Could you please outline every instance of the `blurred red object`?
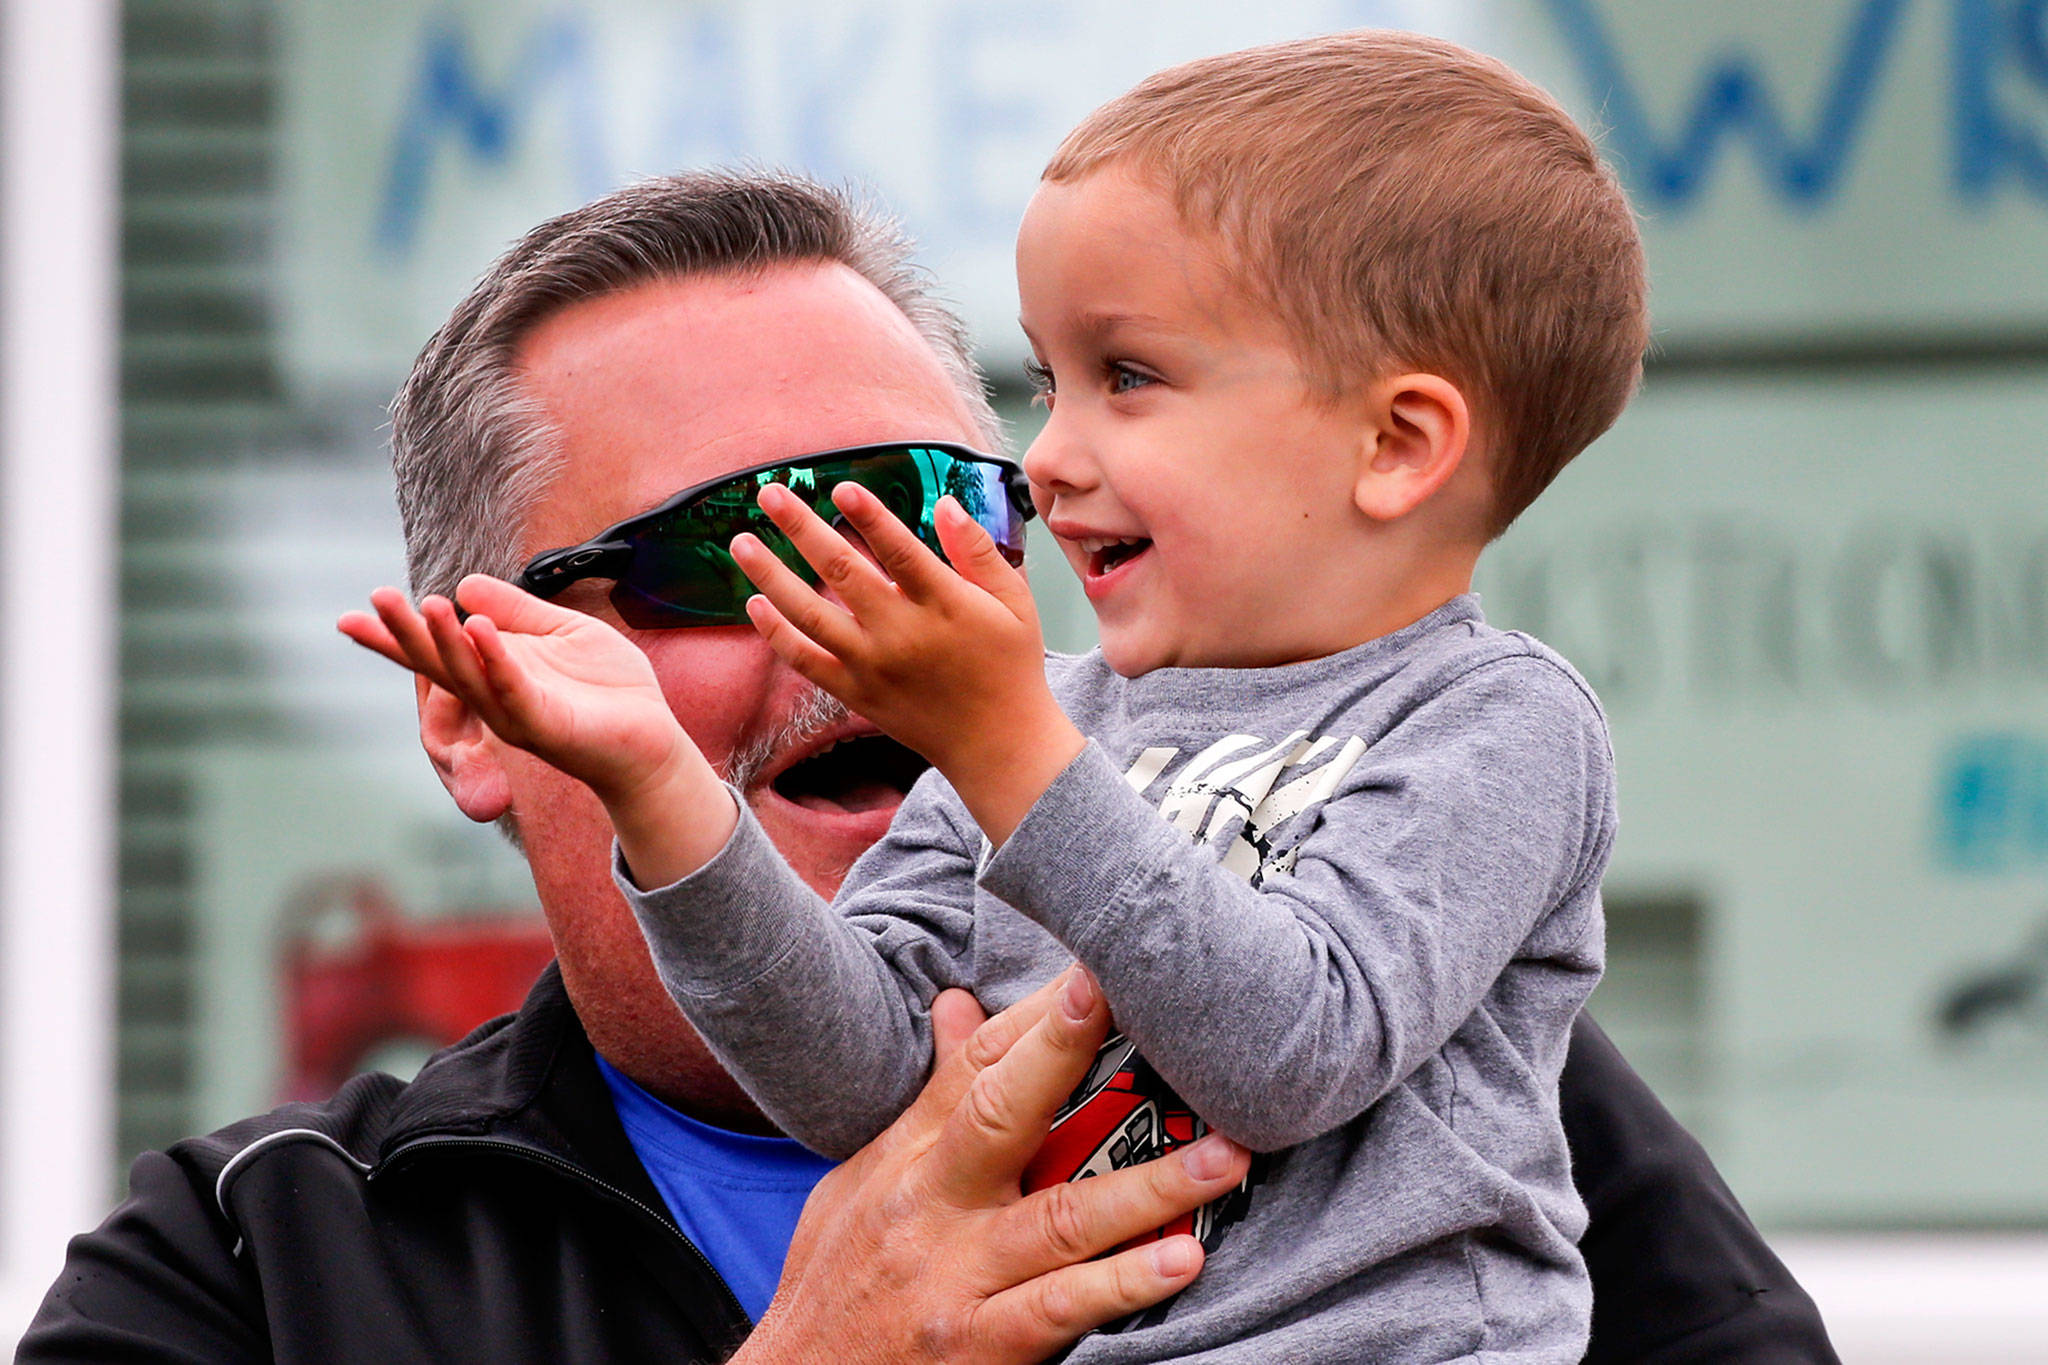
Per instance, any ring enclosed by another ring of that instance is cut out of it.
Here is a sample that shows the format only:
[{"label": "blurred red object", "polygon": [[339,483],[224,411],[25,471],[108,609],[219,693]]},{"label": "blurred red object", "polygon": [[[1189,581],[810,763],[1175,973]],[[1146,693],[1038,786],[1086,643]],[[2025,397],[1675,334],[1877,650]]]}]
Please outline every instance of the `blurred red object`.
[{"label": "blurred red object", "polygon": [[[1027,1193],[1055,1184],[1090,1178],[1160,1158],[1200,1138],[1209,1129],[1137,1053],[1130,1039],[1114,1032],[1099,1049],[1091,1069],[1062,1105],[1042,1146],[1023,1172],[1021,1187]],[[1212,1251],[1225,1230],[1242,1216],[1251,1186],[1248,1182],[1157,1230],[1131,1239],[1125,1246],[1150,1242],[1181,1233],[1192,1234]]]},{"label": "blurred red object", "polygon": [[554,952],[544,921],[537,912],[478,911],[418,920],[407,917],[378,881],[342,875],[313,881],[293,897],[284,914],[280,969],[288,1051],[282,1096],[287,1099],[324,1099],[352,1075],[367,1069],[402,1071],[491,1018],[516,1009]]}]

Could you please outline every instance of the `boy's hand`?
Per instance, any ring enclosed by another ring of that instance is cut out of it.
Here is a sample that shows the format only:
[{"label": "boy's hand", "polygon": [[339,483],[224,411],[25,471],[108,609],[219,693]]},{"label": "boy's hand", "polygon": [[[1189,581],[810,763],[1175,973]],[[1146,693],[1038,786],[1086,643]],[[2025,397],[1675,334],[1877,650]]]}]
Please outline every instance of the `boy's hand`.
[{"label": "boy's hand", "polygon": [[498,737],[588,784],[609,809],[629,866],[644,886],[665,885],[706,862],[730,833],[737,812],[709,765],[675,719],[645,653],[602,620],[546,602],[513,585],[485,575],[470,575],[459,584],[456,597],[469,619],[462,621],[449,599],[429,594],[416,609],[395,589],[383,587],[370,595],[376,614],[349,612],[337,621],[342,633],[460,698]]},{"label": "boy's hand", "polygon": [[1045,680],[1042,634],[1027,583],[981,528],[951,496],[941,499],[934,520],[950,567],[936,556],[866,488],[844,482],[833,493],[834,504],[873,554],[872,560],[789,491],[776,485],[762,490],[759,504],[819,576],[836,603],[804,583],[752,534],[735,538],[731,553],[762,594],[747,605],[756,629],[791,667],[930,760],[947,775],[991,840],[1000,845],[1044,790],[1082,748],[1085,741],[1057,705]]}]

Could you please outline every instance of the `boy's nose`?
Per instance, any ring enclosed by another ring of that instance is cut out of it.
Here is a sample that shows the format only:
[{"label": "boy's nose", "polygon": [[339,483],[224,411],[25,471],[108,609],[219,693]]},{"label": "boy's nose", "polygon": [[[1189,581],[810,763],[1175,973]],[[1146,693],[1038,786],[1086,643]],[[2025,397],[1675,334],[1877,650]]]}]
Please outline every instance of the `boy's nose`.
[{"label": "boy's nose", "polygon": [[1085,492],[1098,481],[1098,471],[1084,444],[1076,439],[1066,426],[1049,417],[1046,425],[1024,454],[1023,468],[1036,498]]}]

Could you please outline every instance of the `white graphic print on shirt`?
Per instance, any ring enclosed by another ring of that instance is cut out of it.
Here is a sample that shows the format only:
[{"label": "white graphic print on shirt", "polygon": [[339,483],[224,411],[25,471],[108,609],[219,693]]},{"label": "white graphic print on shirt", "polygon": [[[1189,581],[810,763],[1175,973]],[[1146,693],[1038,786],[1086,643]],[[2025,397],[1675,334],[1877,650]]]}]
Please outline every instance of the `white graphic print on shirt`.
[{"label": "white graphic print on shirt", "polygon": [[[1255,736],[1236,734],[1221,738],[1187,760],[1171,777],[1157,803],[1166,821],[1198,841],[1224,846],[1223,866],[1259,886],[1268,875],[1292,871],[1298,848],[1274,851],[1269,836],[1287,821],[1329,798],[1368,748],[1362,738],[1309,737],[1307,731],[1297,731],[1270,745]],[[1142,750],[1125,774],[1133,789],[1145,794],[1159,780],[1182,751],[1169,746]]]}]

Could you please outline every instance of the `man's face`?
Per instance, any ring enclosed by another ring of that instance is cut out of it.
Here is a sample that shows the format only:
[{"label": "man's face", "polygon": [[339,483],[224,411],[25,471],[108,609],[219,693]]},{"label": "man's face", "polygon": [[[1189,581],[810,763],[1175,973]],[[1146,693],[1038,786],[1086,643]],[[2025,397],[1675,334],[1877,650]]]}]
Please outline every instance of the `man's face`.
[{"label": "man's face", "polygon": [[[843,265],[780,265],[758,275],[701,277],[652,284],[571,306],[541,322],[515,356],[523,390],[560,438],[564,464],[524,530],[523,554],[576,543],[692,484],[760,463],[817,450],[909,438],[978,442],[980,435],[935,357],[902,314],[874,287]],[[809,884],[829,896],[852,862],[885,828],[914,769],[905,752],[856,717],[818,719],[820,695],[779,661],[749,626],[639,632],[623,626],[604,598],[609,584],[584,582],[558,600],[611,621],[646,651],[680,722],[721,772],[740,754],[746,799],[775,843]],[[565,964],[621,951],[616,935],[638,938],[608,877],[609,824],[589,790],[525,754],[487,741],[491,760],[503,766],[510,805]]]}]

